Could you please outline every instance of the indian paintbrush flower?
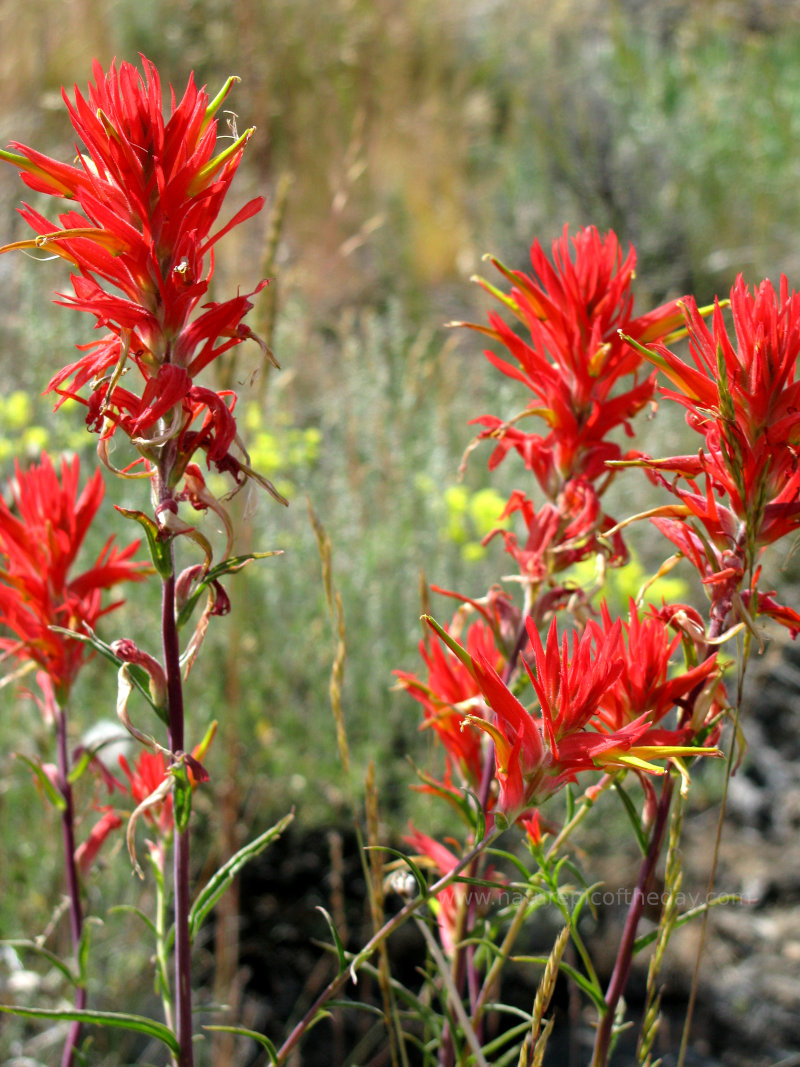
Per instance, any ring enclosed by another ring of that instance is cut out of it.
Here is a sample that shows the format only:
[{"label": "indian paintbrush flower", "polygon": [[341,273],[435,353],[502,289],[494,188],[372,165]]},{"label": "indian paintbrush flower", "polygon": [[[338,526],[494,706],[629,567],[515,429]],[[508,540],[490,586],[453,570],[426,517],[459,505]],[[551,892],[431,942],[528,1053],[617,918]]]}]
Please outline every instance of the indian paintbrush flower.
[{"label": "indian paintbrush flower", "polygon": [[729,295],[734,334],[730,336],[721,304],[718,300],[709,326],[691,297],[684,302],[691,363],[676,355],[660,342],[647,349],[634,339],[635,348],[665,374],[673,388],[661,388],[662,394],[685,407],[687,424],[703,438],[697,454],[662,458],[640,456],[631,462],[644,467],[652,480],[678,498],[677,504],[662,506],[646,514],[698,569],[721,620],[735,607],[741,618],[744,603],[749,601],[751,614],[769,614],[796,632],[798,618],[754,588],[757,559],[762,548],[800,527],[800,471],[797,448],[800,443],[800,381],[796,380],[797,355],[800,348],[800,294],[790,292],[786,278],[782,276],[778,293],[767,279],[751,290],[739,275]]},{"label": "indian paintbrush flower", "polygon": [[[262,209],[263,197],[253,198],[222,226],[216,223],[252,129],[237,135],[215,156],[218,134],[215,116],[236,79],[230,78],[214,100],[190,78],[179,102],[173,92],[168,118],[163,117],[161,82],[153,64],[143,58],[141,72],[125,61],[105,72],[97,62],[86,97],[76,87],[73,98],[63,95],[80,148],[75,162],[63,163],[15,141],[0,157],[19,168],[24,182],[35,192],[68,201],[70,207],[53,221],[25,204],[20,213],[36,233],[35,238],[12,243],[0,250],[43,248],[71,263],[72,292],[59,295],[61,303],[93,315],[105,335],[83,348],[81,358],[53,375],[47,389],[86,405],[88,426],[101,434],[100,457],[108,464],[107,440],[118,430],[127,435],[148,469],[158,468],[158,498],[173,493],[195,453],[204,452],[207,464],[231,475],[237,487],[254,474],[236,428],[233,394],[198,384],[197,376],[226,351],[255,336],[243,321],[254,293],[204,303],[213,272],[213,247],[223,235]],[[256,479],[282,503],[286,503],[266,479]]]},{"label": "indian paintbrush flower", "polygon": [[[566,632],[560,639],[554,618],[544,644],[530,618],[527,625],[530,648],[522,658],[536,695],[538,708],[530,711],[511,690],[487,659],[471,655],[429,617],[427,623],[472,675],[494,717],[463,716],[466,723],[491,736],[495,745],[495,774],[499,788],[498,809],[512,819],[546,799],[582,772],[620,768],[651,774],[665,773],[653,760],[718,753],[714,747],[693,745],[693,731],[687,727],[672,730],[655,727],[651,708],[640,709],[629,704],[624,715],[618,715],[621,697],[614,690],[627,666],[620,619],[605,629],[591,620],[581,633],[574,630],[570,646]],[[713,662],[692,677],[695,685],[708,678]],[[683,690],[677,688],[668,694],[678,701]],[[661,636],[668,641],[665,627]]]},{"label": "indian paintbrush flower", "polygon": [[39,464],[25,470],[16,465],[16,476],[9,485],[10,504],[0,498],[0,621],[13,635],[0,638],[0,648],[9,656],[34,663],[48,674],[63,701],[90,649],[86,644],[50,628],[56,626],[82,633],[94,628],[99,618],[120,604],[103,602],[103,592],[122,582],[143,579],[145,565],[132,559],[139,545],[138,540],[119,550],[109,537],[92,566],[77,575],[71,571],[104,496],[102,474],[97,470],[79,492],[80,467],[78,458],[61,461],[60,477],[48,456],[44,453]]},{"label": "indian paintbrush flower", "polygon": [[[491,262],[513,286],[509,295],[482,280],[481,285],[513,315],[524,336],[494,312],[489,313],[489,327],[467,324],[503,345],[512,359],[504,359],[488,349],[486,356],[500,372],[522,384],[533,394],[527,409],[509,423],[489,415],[476,420],[488,428],[481,435],[497,442],[489,467],[495,467],[512,447],[519,452],[551,500],[569,477],[582,476],[592,481],[606,475],[605,461],[621,456],[620,447],[606,438],[620,424],[630,432],[629,420],[650,401],[655,388],[653,375],[639,381],[635,376],[643,363],[641,356],[621,341],[620,330],[644,343],[663,339],[682,325],[682,313],[675,300],[645,315],[634,317],[631,287],[637,255],[632,247],[625,257],[615,233],[601,235],[595,227],[587,227],[570,239],[568,228],[553,245],[552,262],[536,240],[531,249],[532,274],[510,270],[491,257]],[[515,424],[528,415],[542,419],[548,429],[545,437],[524,433]]]}]

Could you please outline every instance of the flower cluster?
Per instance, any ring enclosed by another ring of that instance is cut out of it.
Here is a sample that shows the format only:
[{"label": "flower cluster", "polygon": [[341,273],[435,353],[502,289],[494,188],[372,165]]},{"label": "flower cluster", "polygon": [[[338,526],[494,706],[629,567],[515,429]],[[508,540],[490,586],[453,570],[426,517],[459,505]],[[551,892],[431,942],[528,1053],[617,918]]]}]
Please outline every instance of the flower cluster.
[{"label": "flower cluster", "polygon": [[47,388],[86,405],[88,426],[101,433],[100,455],[107,461],[107,441],[118,428],[127,435],[147,464],[160,465],[169,492],[178,485],[194,453],[205,452],[207,464],[231,475],[238,484],[253,475],[237,433],[233,394],[198,385],[197,376],[223,353],[254,335],[243,322],[253,293],[203,305],[213,270],[213,246],[224,234],[262,209],[263,197],[251,200],[224,225],[213,229],[252,129],[231,137],[231,143],[215,156],[218,134],[215,116],[235,80],[231,77],[213,101],[191,78],[179,103],[173,93],[170,117],[163,119],[161,83],[154,65],[143,59],[143,74],[127,62],[106,72],[96,63],[87,98],[75,89],[73,101],[64,96],[76,135],[83,146],[74,164],[63,163],[15,142],[0,157],[18,167],[26,184],[36,192],[68,200],[73,205],[54,222],[26,204],[20,212],[36,233],[36,239],[16,242],[1,249],[45,248],[74,266],[71,294],[62,294],[60,302],[93,315],[106,334],[83,348],[83,356],[54,375]]},{"label": "flower cluster", "polygon": [[99,618],[121,602],[103,604],[103,592],[119,583],[144,578],[144,565],[134,560],[138,540],[119,550],[109,537],[91,568],[76,575],[70,573],[103,498],[104,488],[101,472],[96,471],[79,493],[80,460],[62,460],[60,478],[47,455],[43,453],[40,463],[25,471],[17,463],[15,479],[9,484],[10,504],[0,498],[0,622],[13,636],[0,637],[0,647],[6,655],[35,664],[48,675],[62,700],[67,695],[87,654],[87,644],[53,630],[52,626],[79,632],[94,628]]},{"label": "flower cluster", "polygon": [[[651,780],[683,757],[715,755],[725,697],[717,655],[697,614],[683,605],[643,612],[631,601],[627,618],[613,619],[604,603],[599,612],[562,572],[589,557],[620,565],[628,557],[619,527],[605,511],[602,498],[618,464],[636,458],[612,439],[655,396],[656,372],[644,374],[646,346],[685,332],[681,302],[673,301],[644,316],[634,316],[631,288],[636,255],[632,249],[624,257],[616,236],[589,228],[555,241],[551,261],[534,242],[531,275],[511,271],[493,261],[512,286],[509,295],[484,282],[484,286],[517,321],[513,327],[492,312],[488,327],[470,325],[504,347],[508,356],[485,353],[494,367],[533,394],[523,413],[507,421],[486,414],[477,420],[484,428],[477,440],[493,440],[490,471],[516,450],[546,499],[538,503],[522,489],[513,490],[501,518],[522,520],[524,535],[506,527],[493,531],[514,561],[525,598],[521,609],[495,590],[482,602],[465,597],[449,628],[425,617],[431,632],[419,648],[428,674],[396,672],[402,685],[424,708],[423,728],[433,729],[447,754],[444,781],[424,777],[425,788],[453,802],[470,818],[474,810],[457,802],[467,791],[479,799],[487,821],[517,823],[535,845],[542,837],[541,805],[565,786],[586,776],[628,771],[640,778],[648,811],[655,801]],[[442,872],[453,868],[453,853],[417,832],[407,839]],[[456,897],[451,893],[439,909],[442,944],[452,943]],[[545,422],[545,433],[524,432],[520,422],[531,417]],[[577,624],[570,634],[556,616],[569,609]],[[682,649],[688,664],[681,670],[675,660]],[[465,619],[476,610],[481,617],[465,626]]]},{"label": "flower cluster", "polygon": [[722,307],[717,300],[710,328],[690,297],[684,302],[692,366],[661,344],[640,351],[665,374],[675,388],[661,388],[661,392],[687,409],[686,423],[703,438],[697,454],[657,459],[647,456],[636,461],[647,469],[652,479],[677,497],[680,504],[659,508],[651,516],[658,527],[698,569],[705,583],[712,588],[712,599],[730,605],[732,590],[738,590],[749,572],[752,583],[740,598],[753,614],[769,614],[796,632],[800,629],[800,616],[755,589],[759,550],[800,527],[800,472],[797,449],[800,442],[800,383],[796,379],[797,354],[800,349],[800,294],[790,293],[784,276],[778,293],[768,280],[751,291],[740,274],[729,296],[735,337],[729,335]]},{"label": "flower cluster", "polygon": [[[570,238],[567,229],[553,245],[552,263],[536,241],[531,248],[532,274],[507,269],[494,258],[492,262],[513,287],[507,295],[484,281],[483,286],[516,318],[522,334],[493,312],[489,314],[489,327],[467,324],[505,347],[511,360],[486,350],[487,359],[503,374],[521,383],[533,395],[524,412],[507,421],[488,414],[474,420],[486,427],[477,440],[491,439],[497,444],[488,464],[492,470],[514,449],[537,480],[548,501],[539,508],[522,492],[514,493],[504,515],[520,512],[528,532],[522,546],[513,532],[499,530],[524,579],[535,582],[599,551],[618,564],[627,557],[620,537],[607,542],[601,538],[615,523],[604,513],[600,499],[609,479],[608,461],[622,459],[621,447],[608,436],[621,426],[630,434],[629,421],[651,400],[655,389],[655,374],[639,378],[643,357],[620,338],[620,330],[642,343],[664,339],[683,323],[678,301],[672,301],[645,315],[634,317],[631,288],[636,258],[632,247],[625,257],[613,231],[603,236],[592,226]],[[522,431],[520,421],[533,417],[545,421],[546,434]]]},{"label": "flower cluster", "polygon": [[680,706],[690,695],[719,680],[715,653],[694,669],[668,681],[669,661],[681,638],[669,635],[669,624],[655,612],[641,620],[633,604],[630,622],[612,621],[606,611],[601,624],[590,619],[583,631],[560,635],[554,618],[544,644],[531,619],[527,619],[528,648],[521,657],[537,699],[538,708],[526,708],[482,652],[469,653],[431,619],[430,625],[473,680],[491,715],[464,714],[461,720],[493,738],[495,750],[495,775],[499,788],[498,809],[512,820],[538,805],[582,772],[622,768],[650,774],[664,774],[664,769],[651,761],[684,755],[717,754],[716,748],[691,743],[699,730],[710,724],[718,710],[716,703],[704,704],[704,721],[666,730],[658,725],[675,706]]}]

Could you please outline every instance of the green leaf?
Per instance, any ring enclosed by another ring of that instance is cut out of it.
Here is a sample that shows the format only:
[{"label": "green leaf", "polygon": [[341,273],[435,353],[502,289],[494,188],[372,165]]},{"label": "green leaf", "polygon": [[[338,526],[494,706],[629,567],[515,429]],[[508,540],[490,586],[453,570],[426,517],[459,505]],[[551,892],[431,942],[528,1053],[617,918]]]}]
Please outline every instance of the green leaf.
[{"label": "green leaf", "polygon": [[20,753],[15,753],[15,757],[27,765],[35,775],[47,797],[56,809],[62,813],[66,811],[67,807],[67,801],[50,779],[43,767],[28,757]]},{"label": "green leaf", "polygon": [[567,784],[565,788],[566,805],[565,822],[569,823],[574,816],[575,810],[575,799],[573,790],[571,785]]},{"label": "green leaf", "polygon": [[178,614],[177,623],[179,628],[186,624],[203,591],[213,582],[229,573],[236,573],[255,560],[273,557],[282,554],[282,550],[273,550],[228,558],[209,570],[189,596]]},{"label": "green leaf", "polygon": [[176,1036],[170,1029],[157,1021],[140,1016],[126,1013],[118,1013],[88,1010],[56,1010],[31,1008],[0,1004],[0,1012],[25,1018],[73,1021],[93,1025],[124,1029],[145,1034],[162,1042],[176,1055],[180,1053],[180,1046]]},{"label": "green leaf", "polygon": [[158,525],[151,518],[141,511],[131,510],[115,505],[116,510],[125,517],[137,522],[144,529],[154,567],[162,579],[171,577],[173,570],[171,540],[163,540]]},{"label": "green leaf", "polygon": [[190,910],[189,921],[190,940],[194,939],[204,920],[228,887],[240,869],[248,862],[260,854],[271,842],[279,837],[295,817],[290,813],[272,827],[241,849],[216,872],[198,895]]},{"label": "green leaf", "polygon": [[23,950],[28,951],[45,959],[63,975],[72,986],[79,988],[80,984],[79,980],[73,973],[67,964],[52,952],[34,941],[25,939],[10,939],[0,941],[0,945],[11,947],[15,950]]},{"label": "green leaf", "polygon": [[48,628],[56,633],[64,634],[89,645],[102,656],[117,667],[126,666],[129,678],[134,686],[164,722],[168,724],[168,715],[165,709],[159,708],[152,699],[149,689],[150,681],[149,676],[143,668],[135,664],[126,663],[114,654],[109,645],[104,642],[91,630],[87,628],[87,633],[82,633],[56,626],[52,626]]},{"label": "green leaf", "polygon": [[647,855],[649,848],[649,842],[646,834],[644,830],[637,810],[632,800],[619,781],[615,780],[613,785],[622,802],[632,826],[643,856]]},{"label": "green leaf", "polygon": [[[704,913],[711,908],[725,904],[736,903],[741,903],[743,897],[733,894],[722,894],[720,896],[680,914],[675,920],[672,930],[679,928]],[[634,955],[638,954],[641,950],[655,941],[662,932],[659,927],[639,937],[634,941],[633,950]]]},{"label": "green leaf", "polygon": [[[494,1057],[506,1046],[531,1030],[531,1020],[529,1014],[517,1009],[513,1009],[506,1005],[499,1004],[486,1004],[486,1010],[497,1011],[502,1011],[522,1017],[524,1021],[509,1029],[503,1031],[503,1033],[483,1046],[482,1050],[485,1055]],[[519,1053],[519,1048],[515,1047],[514,1051],[517,1056]],[[496,1064],[496,1058],[491,1061]]]},{"label": "green leaf", "polygon": [[512,853],[501,849],[489,848],[487,854],[506,860],[516,867],[526,885],[529,881],[531,874],[522,861]]},{"label": "green leaf", "polygon": [[77,957],[80,987],[85,988],[87,981],[87,972],[90,943],[91,922],[85,922],[82,929],[77,952]]},{"label": "green leaf", "polygon": [[347,969],[347,960],[343,944],[330,914],[324,907],[318,905],[316,909],[325,917],[332,935],[338,959],[339,967],[339,975]]},{"label": "green leaf", "polygon": [[587,887],[573,906],[571,916],[571,926],[576,927],[583,909],[588,902],[593,915],[595,910],[591,902],[590,895],[604,883],[597,882]]},{"label": "green leaf", "polygon": [[[574,967],[566,963],[562,959],[559,965],[559,969],[569,976],[591,999],[602,1015],[606,1012],[607,1008],[602,990],[597,987]],[[523,956],[511,956],[512,962],[523,963],[533,963],[546,965],[549,957],[533,956]]]},{"label": "green leaf", "polygon": [[109,914],[124,913],[129,913],[135,915],[144,922],[152,934],[154,938],[158,938],[158,932],[156,926],[148,916],[139,908],[133,905],[122,904],[113,906],[109,910]]},{"label": "green leaf", "polygon": [[[227,78],[222,88],[214,99],[207,105],[202,130],[206,128],[217,111],[228,95],[233,85],[241,80],[238,76],[232,75]],[[225,1030],[230,1028],[222,1027],[207,1027],[207,1029],[216,1029]]]},{"label": "green leaf", "polygon": [[558,967],[566,974],[590,997],[601,1014],[605,1014],[606,1008],[606,1004],[602,990],[593,984],[587,977],[580,973],[577,969],[566,963],[562,960]]},{"label": "green leaf", "polygon": [[461,662],[474,677],[474,667],[472,658],[466,650],[437,622],[431,616],[423,615],[421,620],[428,624],[437,634],[446,645]]},{"label": "green leaf", "polygon": [[266,1051],[272,1064],[278,1065],[278,1052],[274,1044],[268,1037],[255,1031],[240,1027],[229,1025],[204,1025],[203,1029],[207,1031],[230,1033],[249,1038],[260,1044]]},{"label": "green leaf", "polygon": [[364,851],[382,851],[399,859],[408,866],[417,883],[420,895],[423,897],[428,897],[428,886],[426,878],[417,864],[409,857],[403,853],[397,850],[387,846],[367,846]]},{"label": "green leaf", "polygon": [[[445,800],[456,808],[470,827],[474,827],[474,818],[473,813],[477,800],[474,793],[470,790],[458,791],[454,788],[448,789],[440,782],[416,766],[411,757],[406,756],[407,761],[421,781],[429,787],[431,792]],[[481,811],[482,820],[476,830],[476,840],[482,840],[485,835],[485,817]],[[477,834],[482,825],[483,833]]]},{"label": "green leaf", "polygon": [[173,806],[176,830],[179,834],[183,834],[189,826],[192,804],[192,788],[187,769],[184,763],[180,763],[170,769],[175,783],[173,791]]},{"label": "green leaf", "polygon": [[68,776],[68,781],[71,785],[76,783],[80,778],[88,766],[96,751],[95,749],[83,749],[79,758],[72,768]]}]

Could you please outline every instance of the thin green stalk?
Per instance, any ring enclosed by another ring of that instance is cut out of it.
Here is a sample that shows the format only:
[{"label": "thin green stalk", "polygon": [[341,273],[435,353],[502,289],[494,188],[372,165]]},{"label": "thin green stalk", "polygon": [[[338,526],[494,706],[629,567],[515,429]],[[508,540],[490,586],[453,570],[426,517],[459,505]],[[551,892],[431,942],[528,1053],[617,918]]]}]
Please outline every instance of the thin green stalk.
[{"label": "thin green stalk", "polygon": [[[475,967],[473,946],[464,947],[461,943],[463,937],[471,932],[475,923],[476,904],[471,895],[465,911],[463,907],[459,916],[459,927],[456,951],[452,967],[452,973],[456,988],[462,993],[466,982],[470,993],[473,1013],[481,996],[481,984]],[[533,600],[533,591],[528,585],[525,590],[525,600],[514,645],[510,653],[503,672],[503,683],[509,684],[519,664],[521,654],[527,639],[526,619],[530,613]],[[479,801],[483,811],[487,810],[491,786],[495,776],[495,745],[490,739],[485,752],[482,777],[479,794]],[[453,1067],[455,1056],[453,1036],[449,1025],[446,1021],[439,1053],[438,1067]],[[475,862],[466,873],[470,877],[478,877],[481,872],[479,864]],[[480,1037],[480,1021],[478,1016],[478,1032]]]},{"label": "thin green stalk", "polygon": [[165,853],[162,845],[159,845],[159,860],[150,857],[155,874],[156,888],[156,965],[163,1010],[166,1024],[171,1030],[174,1026],[172,996],[169,974],[169,959],[167,913],[167,898],[165,890],[165,872],[164,867]]},{"label": "thin green stalk", "polygon": [[471,1049],[478,1067],[489,1067],[482,1053],[480,1042],[463,1006],[460,992],[457,988],[446,961],[426,923],[415,916],[416,924],[422,933],[432,957],[442,978],[447,995],[454,1013],[458,1020],[466,1040]]},{"label": "thin green stalk", "polygon": [[[734,714],[733,728],[730,747],[726,760],[726,770],[711,862],[706,892],[706,901],[710,900],[715,881],[725,815],[727,806],[729,784],[733,771],[733,761],[737,745],[741,700],[741,686],[743,678],[743,666],[740,681],[740,689]],[[687,1052],[699,980],[700,966],[708,932],[708,918],[709,910],[707,907],[702,917],[698,947],[693,974],[691,990],[687,1007],[678,1059],[678,1067],[683,1067]]]}]

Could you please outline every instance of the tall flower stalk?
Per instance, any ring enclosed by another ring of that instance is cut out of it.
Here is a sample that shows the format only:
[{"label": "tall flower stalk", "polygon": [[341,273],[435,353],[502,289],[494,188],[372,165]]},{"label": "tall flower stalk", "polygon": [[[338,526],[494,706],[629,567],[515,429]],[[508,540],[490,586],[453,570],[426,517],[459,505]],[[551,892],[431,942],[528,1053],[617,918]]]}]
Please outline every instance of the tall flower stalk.
[{"label": "tall flower stalk", "polygon": [[[91,314],[105,334],[85,347],[78,360],[56,371],[47,386],[60,400],[69,396],[85,407],[87,426],[99,435],[98,456],[117,475],[150,479],[152,512],[125,511],[144,528],[162,587],[161,638],[163,701],[157,708],[165,720],[176,814],[174,844],[175,971],[175,1015],[180,1067],[192,1067],[192,1035],[189,912],[190,901],[189,778],[179,623],[204,591],[207,606],[186,651],[189,664],[196,654],[211,615],[229,611],[229,601],[217,578],[231,567],[233,528],[222,500],[212,493],[194,457],[204,457],[206,467],[231,479],[233,493],[251,478],[284,504],[282,496],[252,469],[235,423],[235,394],[199,383],[198,377],[223,354],[247,339],[258,340],[244,323],[252,294],[204,303],[213,271],[213,248],[219,239],[262,208],[263,198],[252,199],[222,226],[216,223],[252,130],[233,131],[220,151],[216,115],[236,80],[231,77],[213,100],[190,79],[180,101],[173,95],[165,119],[159,75],[152,63],[143,58],[141,71],[126,62],[105,71],[96,62],[88,94],[63,95],[80,148],[76,161],[66,164],[15,142],[0,157],[18,168],[33,191],[70,202],[54,221],[26,204],[20,211],[37,236],[5,246],[2,250],[45,248],[72,265],[71,292],[59,295],[63,304]],[[214,510],[226,530],[226,545],[219,561],[206,537],[178,513],[183,502],[199,512]],[[202,554],[202,563],[177,572],[175,542],[180,536],[194,542]],[[110,464],[109,443],[119,433],[127,438],[132,454],[124,470]]]},{"label": "tall flower stalk", "polygon": [[[92,841],[79,848],[76,838],[67,709],[70,691],[87,656],[87,645],[61,631],[68,629],[81,633],[94,628],[99,618],[122,603],[104,603],[103,592],[122,582],[144,578],[142,565],[133,559],[139,541],[119,550],[109,538],[91,569],[73,576],[75,561],[102,501],[104,489],[101,473],[97,471],[79,492],[80,462],[63,460],[59,476],[46,454],[38,464],[24,471],[19,464],[9,488],[9,504],[0,497],[0,622],[12,635],[0,638],[2,654],[36,669],[44,712],[55,734],[56,766],[51,776],[56,805],[60,809],[71,941],[75,958],[79,957],[84,925],[79,866],[87,866],[115,821],[100,820]],[[71,1067],[80,1035],[80,1023],[72,1022],[63,1052],[62,1067]],[[86,985],[79,981],[74,1006],[80,1012],[86,1005]],[[39,767],[40,778],[48,772]]]}]

